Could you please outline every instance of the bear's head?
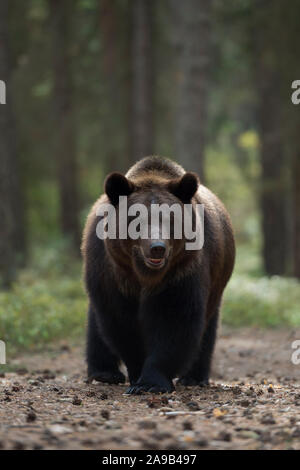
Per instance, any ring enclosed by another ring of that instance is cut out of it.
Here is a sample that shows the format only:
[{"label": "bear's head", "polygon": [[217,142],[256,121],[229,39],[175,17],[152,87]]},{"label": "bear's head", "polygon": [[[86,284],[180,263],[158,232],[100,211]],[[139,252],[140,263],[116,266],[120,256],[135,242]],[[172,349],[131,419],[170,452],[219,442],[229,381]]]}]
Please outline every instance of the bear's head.
[{"label": "bear's head", "polygon": [[177,178],[167,178],[161,175],[143,175],[131,179],[119,173],[113,173],[107,176],[105,183],[105,192],[110,204],[114,207],[116,215],[116,237],[107,237],[106,246],[117,264],[125,269],[132,269],[142,284],[159,282],[173,266],[179,263],[188,255],[185,248],[186,241],[184,223],[190,215],[184,216],[185,205],[189,205],[191,210],[190,214],[191,224],[195,228],[195,196],[200,182],[196,174],[188,172]]}]

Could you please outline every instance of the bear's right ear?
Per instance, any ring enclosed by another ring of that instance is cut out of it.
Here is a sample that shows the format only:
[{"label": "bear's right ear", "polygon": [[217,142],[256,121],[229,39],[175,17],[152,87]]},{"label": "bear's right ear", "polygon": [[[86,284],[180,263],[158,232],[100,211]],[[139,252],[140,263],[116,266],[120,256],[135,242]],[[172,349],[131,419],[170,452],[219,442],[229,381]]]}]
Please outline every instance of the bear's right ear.
[{"label": "bear's right ear", "polygon": [[119,196],[128,196],[135,190],[135,185],[123,175],[120,173],[115,172],[108,175],[105,180],[104,185],[105,192],[111,202],[115,205],[119,203]]}]

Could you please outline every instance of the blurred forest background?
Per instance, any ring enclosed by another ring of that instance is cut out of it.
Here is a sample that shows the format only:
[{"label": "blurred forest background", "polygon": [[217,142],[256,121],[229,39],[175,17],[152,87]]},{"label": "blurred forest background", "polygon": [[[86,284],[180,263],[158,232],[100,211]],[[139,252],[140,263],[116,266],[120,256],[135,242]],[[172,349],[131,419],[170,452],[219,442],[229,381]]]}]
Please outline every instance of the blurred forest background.
[{"label": "blurred forest background", "polygon": [[299,38],[300,0],[58,0],[0,0],[0,79],[7,83],[7,105],[0,105],[0,315],[0,338],[5,340],[9,348],[30,348],[56,339],[84,334],[86,299],[81,281],[80,238],[87,211],[101,192],[105,175],[112,170],[124,171],[139,158],[152,153],[173,158],[189,170],[197,171],[202,179],[224,202],[232,216],[238,247],[235,273],[225,295],[223,320],[230,325],[289,326],[300,325],[300,107],[291,103],[292,82],[300,77]]}]

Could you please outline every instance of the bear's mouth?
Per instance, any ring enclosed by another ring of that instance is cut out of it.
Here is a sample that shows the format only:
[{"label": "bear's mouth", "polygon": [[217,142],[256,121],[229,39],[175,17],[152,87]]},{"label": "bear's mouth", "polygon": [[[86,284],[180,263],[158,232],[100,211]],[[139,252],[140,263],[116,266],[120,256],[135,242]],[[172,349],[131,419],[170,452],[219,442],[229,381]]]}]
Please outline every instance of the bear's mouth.
[{"label": "bear's mouth", "polygon": [[158,269],[162,268],[165,264],[166,263],[166,259],[164,258],[157,259],[155,258],[144,258],[145,260],[145,264],[152,269]]},{"label": "bear's mouth", "polygon": [[169,255],[171,250],[163,257],[154,257],[149,254],[144,252],[143,247],[136,245],[133,248],[133,252],[134,265],[139,274],[146,277],[157,274],[157,275],[165,270],[168,264],[169,260]]}]

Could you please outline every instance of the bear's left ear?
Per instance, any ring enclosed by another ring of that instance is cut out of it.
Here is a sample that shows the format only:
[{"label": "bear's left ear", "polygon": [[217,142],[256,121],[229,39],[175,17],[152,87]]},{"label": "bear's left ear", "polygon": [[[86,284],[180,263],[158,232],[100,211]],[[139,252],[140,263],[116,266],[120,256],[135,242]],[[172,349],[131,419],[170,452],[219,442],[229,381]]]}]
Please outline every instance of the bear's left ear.
[{"label": "bear's left ear", "polygon": [[182,176],[179,180],[173,181],[169,184],[169,188],[170,192],[180,199],[184,203],[189,203],[197,191],[199,184],[199,179],[196,173],[188,172]]},{"label": "bear's left ear", "polygon": [[115,205],[119,203],[119,196],[129,196],[135,189],[135,185],[123,175],[120,173],[115,172],[108,175],[105,180],[104,185],[105,192],[112,203]]}]

